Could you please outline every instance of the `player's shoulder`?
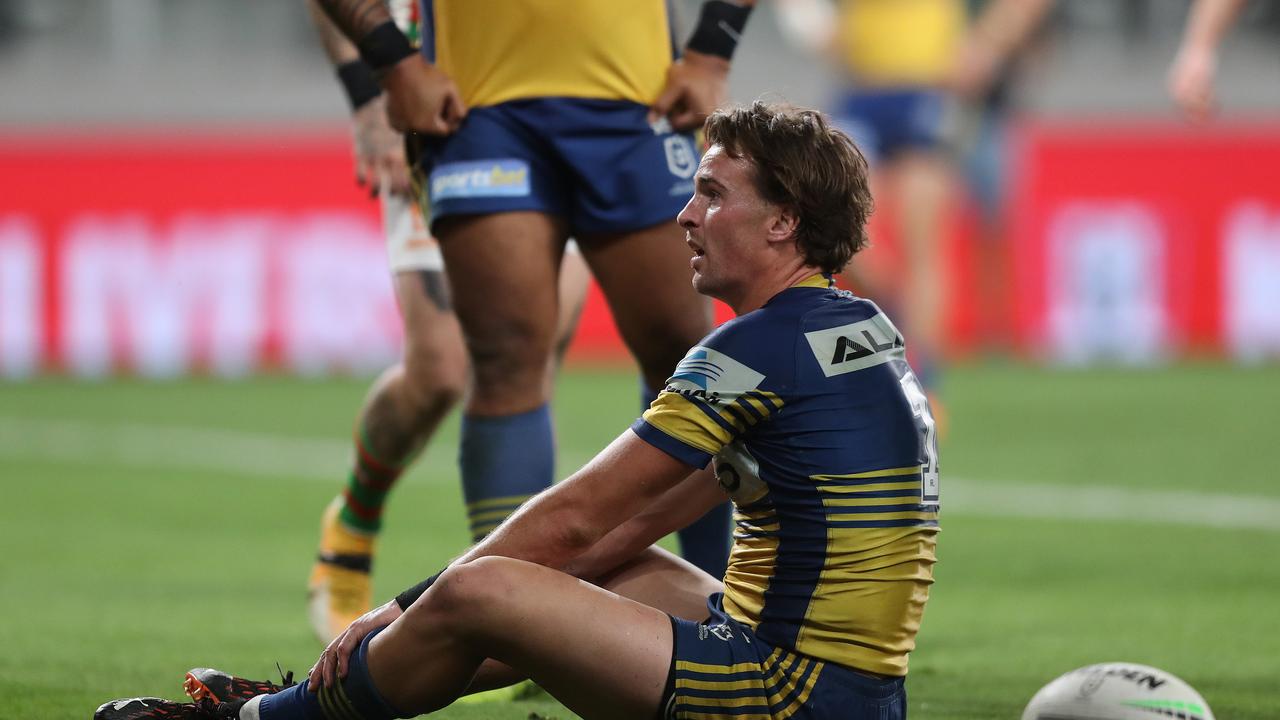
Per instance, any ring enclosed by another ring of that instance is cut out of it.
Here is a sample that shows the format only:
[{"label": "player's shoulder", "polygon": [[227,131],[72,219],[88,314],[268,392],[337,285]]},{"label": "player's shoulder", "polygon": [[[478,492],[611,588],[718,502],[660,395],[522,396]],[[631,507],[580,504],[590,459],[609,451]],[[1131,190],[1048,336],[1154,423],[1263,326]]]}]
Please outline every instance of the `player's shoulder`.
[{"label": "player's shoulder", "polygon": [[800,325],[804,340],[802,354],[811,355],[824,376],[841,375],[905,357],[905,342],[903,336],[885,313],[871,300],[855,296],[845,291],[837,291],[840,296],[806,313]]}]

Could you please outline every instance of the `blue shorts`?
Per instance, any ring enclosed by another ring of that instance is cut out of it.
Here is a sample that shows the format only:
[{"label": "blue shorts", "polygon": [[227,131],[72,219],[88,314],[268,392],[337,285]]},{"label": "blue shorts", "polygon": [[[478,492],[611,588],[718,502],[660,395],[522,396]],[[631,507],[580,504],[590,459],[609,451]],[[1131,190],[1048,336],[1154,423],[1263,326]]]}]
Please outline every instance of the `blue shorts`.
[{"label": "blue shorts", "polygon": [[699,623],[673,617],[674,651],[663,717],[672,720],[760,719],[839,720],[904,720],[906,716],[906,692],[903,678],[880,679],[767,644],[758,638],[751,629],[728,616],[723,609],[721,592],[707,599],[711,617]]},{"label": "blue shorts", "polygon": [[942,92],[925,89],[901,89],[867,90],[863,89],[846,94],[837,105],[833,114],[838,127],[848,133],[871,163],[879,162],[907,149],[933,149],[943,146],[949,106],[946,96]]},{"label": "blue shorts", "polygon": [[652,126],[647,121],[648,107],[634,102],[565,98],[536,98],[471,109],[458,131],[447,137],[417,136],[416,169],[424,180],[433,223],[442,217],[467,214],[489,214],[511,211],[540,211],[565,218],[572,234],[624,232],[672,221],[691,196],[699,156],[692,134],[673,133],[665,120]]}]

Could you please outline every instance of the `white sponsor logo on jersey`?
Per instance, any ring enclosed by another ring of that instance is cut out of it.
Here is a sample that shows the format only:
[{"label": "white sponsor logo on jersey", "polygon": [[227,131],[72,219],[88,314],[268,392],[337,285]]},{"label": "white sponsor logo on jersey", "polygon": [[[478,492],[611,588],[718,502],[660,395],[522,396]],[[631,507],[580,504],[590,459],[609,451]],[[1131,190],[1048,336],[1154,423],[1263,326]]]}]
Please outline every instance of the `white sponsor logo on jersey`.
[{"label": "white sponsor logo on jersey", "polygon": [[904,356],[904,342],[902,336],[883,313],[879,313],[869,319],[846,325],[805,333],[806,338],[825,376],[829,377],[867,368]]},{"label": "white sponsor logo on jersey", "polygon": [[715,404],[732,402],[741,395],[759,387],[765,376],[719,351],[698,345],[690,351],[678,365],[673,376],[669,379],[667,389]]}]

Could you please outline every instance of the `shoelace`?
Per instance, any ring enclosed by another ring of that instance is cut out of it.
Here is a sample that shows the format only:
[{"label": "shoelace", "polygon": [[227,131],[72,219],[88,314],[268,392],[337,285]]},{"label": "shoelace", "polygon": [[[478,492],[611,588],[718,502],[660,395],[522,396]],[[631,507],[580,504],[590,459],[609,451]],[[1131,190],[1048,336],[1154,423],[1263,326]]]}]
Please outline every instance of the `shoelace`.
[{"label": "shoelace", "polygon": [[276,665],[278,673],[281,678],[281,682],[280,689],[286,689],[296,684],[293,679],[294,675],[293,671],[289,671],[286,673],[277,661]]}]

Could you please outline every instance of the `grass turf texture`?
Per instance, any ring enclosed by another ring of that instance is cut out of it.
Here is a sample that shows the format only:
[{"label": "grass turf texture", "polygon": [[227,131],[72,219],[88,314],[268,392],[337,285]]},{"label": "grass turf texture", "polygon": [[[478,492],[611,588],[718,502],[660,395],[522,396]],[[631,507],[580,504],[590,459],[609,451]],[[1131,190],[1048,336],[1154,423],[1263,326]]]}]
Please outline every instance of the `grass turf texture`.
[{"label": "grass turf texture", "polygon": [[[1037,688],[1066,669],[1094,662],[1125,659],[1168,669],[1197,687],[1221,719],[1273,718],[1280,652],[1275,599],[1280,590],[1280,531],[1196,525],[1194,501],[1168,522],[1064,517],[1022,517],[949,498],[963,510],[947,513],[948,483],[991,492],[1084,485],[1152,492],[1181,491],[1238,495],[1273,504],[1280,498],[1272,453],[1280,424],[1280,370],[1190,366],[1142,372],[1112,370],[1060,372],[1014,366],[959,367],[946,377],[949,430],[942,452],[944,514],[937,579],[908,682],[912,718],[1014,718]],[[212,381],[83,383],[52,379],[0,386],[0,617],[0,717],[86,719],[103,700],[143,694],[177,697],[185,669],[205,664],[252,676],[271,677],[275,661],[302,673],[319,653],[304,616],[304,590],[321,510],[340,487],[347,436],[365,381],[265,378],[233,383]],[[376,571],[376,597],[384,598],[428,574],[462,550],[466,532],[454,463],[458,427],[453,420],[392,495]],[[630,372],[574,370],[562,378],[556,404],[562,476],[619,433],[634,416],[637,383]],[[452,706],[439,718],[572,717],[555,703],[541,701]]]}]

